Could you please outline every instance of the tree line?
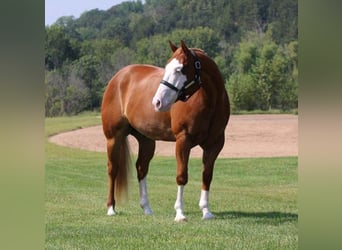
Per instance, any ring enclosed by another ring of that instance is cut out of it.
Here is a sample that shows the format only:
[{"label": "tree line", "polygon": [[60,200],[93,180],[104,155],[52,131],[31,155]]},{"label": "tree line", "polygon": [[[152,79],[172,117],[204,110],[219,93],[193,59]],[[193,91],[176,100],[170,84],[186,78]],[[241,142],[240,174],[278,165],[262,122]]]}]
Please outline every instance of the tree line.
[{"label": "tree line", "polygon": [[211,1],[199,0],[145,0],[124,2],[105,11],[96,9],[85,12],[78,18],[71,16],[60,17],[53,25],[45,27],[45,83],[46,87],[45,110],[46,116],[52,116],[76,114],[86,110],[99,110],[103,91],[111,77],[121,68],[129,64],[138,63],[154,64],[163,68],[171,53],[168,44],[168,39],[178,43],[182,38],[191,47],[197,47],[205,50],[207,54],[216,61],[224,78],[232,104],[233,111],[259,109],[264,110],[297,108],[298,98],[297,92],[298,78],[297,56],[298,52],[297,1],[293,0],[215,0]]}]

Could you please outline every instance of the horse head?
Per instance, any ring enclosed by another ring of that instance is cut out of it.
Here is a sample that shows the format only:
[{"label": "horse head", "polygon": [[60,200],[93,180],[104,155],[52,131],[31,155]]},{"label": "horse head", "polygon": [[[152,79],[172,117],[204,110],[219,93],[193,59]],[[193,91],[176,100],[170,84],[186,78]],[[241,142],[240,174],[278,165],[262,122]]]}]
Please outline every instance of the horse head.
[{"label": "horse head", "polygon": [[165,72],[158,88],[153,98],[152,103],[156,111],[168,111],[171,107],[172,104],[179,100],[184,102],[188,100],[199,88],[201,84],[200,77],[201,64],[194,50],[188,48],[184,41],[182,39],[181,43],[181,47],[179,48],[170,41],[169,40],[170,47],[173,52],[172,57],[168,61],[165,67]]}]

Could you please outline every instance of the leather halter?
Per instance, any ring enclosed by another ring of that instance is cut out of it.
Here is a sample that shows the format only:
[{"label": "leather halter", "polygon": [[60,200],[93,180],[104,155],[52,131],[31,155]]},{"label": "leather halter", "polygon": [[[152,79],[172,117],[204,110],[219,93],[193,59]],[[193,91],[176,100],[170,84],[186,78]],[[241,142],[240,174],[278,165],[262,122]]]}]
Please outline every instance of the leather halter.
[{"label": "leather halter", "polygon": [[[201,82],[200,76],[201,64],[196,54],[193,50],[190,49],[190,51],[194,59],[194,64],[195,72],[194,79],[190,81],[185,81],[182,88],[180,89],[179,89],[170,83],[164,80],[161,80],[160,84],[162,84],[175,91],[176,91],[177,95],[177,97],[176,101],[180,100],[184,102],[188,100],[201,86],[202,83]],[[198,87],[193,93],[189,94],[186,93],[186,91],[191,85],[196,84]]]}]

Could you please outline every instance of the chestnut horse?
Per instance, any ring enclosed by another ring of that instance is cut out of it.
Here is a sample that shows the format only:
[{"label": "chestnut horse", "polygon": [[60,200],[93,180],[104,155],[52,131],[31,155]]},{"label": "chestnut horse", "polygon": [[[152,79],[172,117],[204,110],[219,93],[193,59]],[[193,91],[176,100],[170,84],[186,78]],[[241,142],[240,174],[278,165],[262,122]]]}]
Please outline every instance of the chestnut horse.
[{"label": "chestnut horse", "polygon": [[203,214],[202,219],[209,219],[214,217],[209,208],[209,190],[213,173],[214,163],[224,144],[225,139],[224,132],[230,116],[230,106],[223,79],[215,62],[203,51],[199,49],[189,49],[183,41],[178,49],[171,41],[170,46],[174,53],[167,63],[165,69],[149,65],[129,65],[120,70],[109,82],[104,93],[101,110],[103,129],[107,142],[109,190],[107,203],[108,215],[115,215],[115,199],[119,199],[126,189],[127,185],[129,154],[127,142],[127,137],[130,133],[138,140],[139,150],[136,163],[137,177],[139,182],[140,204],[146,214],[152,214],[148,197],[146,179],[150,161],[155,153],[155,140],[176,141],[176,149],[177,173],[176,180],[178,187],[177,197],[174,207],[176,211],[175,221],[181,221],[186,220],[183,209],[183,190],[188,181],[188,161],[191,148],[198,145],[203,149],[203,161],[202,184],[199,206]]}]

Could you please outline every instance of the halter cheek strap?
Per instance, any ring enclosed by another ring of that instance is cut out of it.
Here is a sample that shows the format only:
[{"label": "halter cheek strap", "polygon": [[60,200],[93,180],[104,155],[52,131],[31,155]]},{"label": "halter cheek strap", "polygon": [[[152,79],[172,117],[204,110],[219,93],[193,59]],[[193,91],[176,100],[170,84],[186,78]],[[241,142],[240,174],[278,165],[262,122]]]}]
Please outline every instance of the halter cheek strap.
[{"label": "halter cheek strap", "polygon": [[173,85],[168,82],[164,80],[161,80],[160,84],[162,84],[175,91],[178,93],[179,93],[181,89],[179,89]]},{"label": "halter cheek strap", "polygon": [[[181,89],[179,89],[165,80],[161,80],[160,84],[162,84],[175,91],[176,91],[177,95],[177,97],[176,101],[180,100],[184,102],[188,100],[194,93],[188,94],[185,93],[188,88],[194,84],[197,84],[199,89],[201,85],[200,72],[201,68],[201,64],[196,54],[193,50],[190,50],[190,51],[194,58],[194,61],[195,75],[193,80],[188,82],[186,81]],[[195,93],[197,91],[196,89]]]}]

